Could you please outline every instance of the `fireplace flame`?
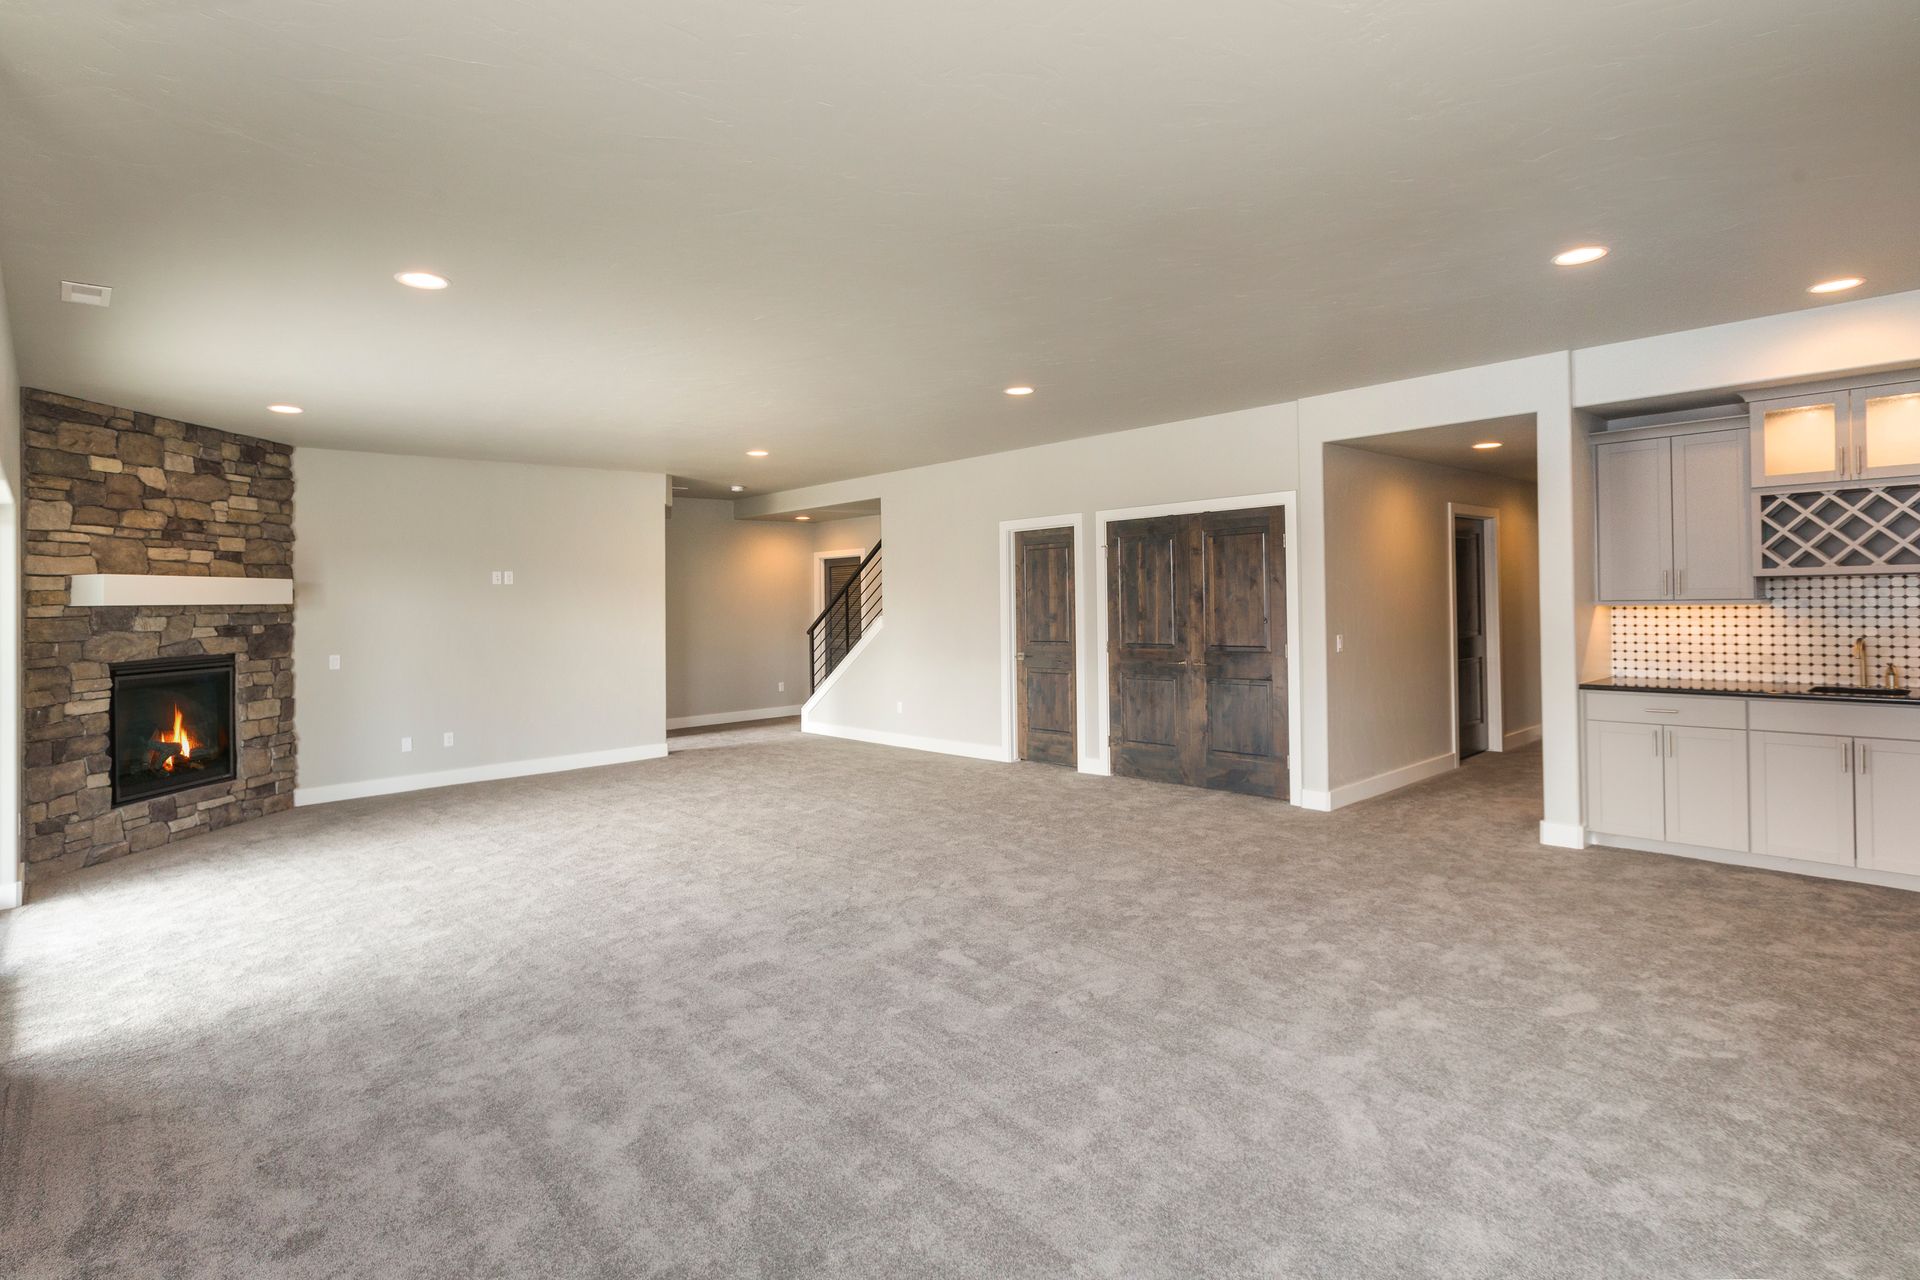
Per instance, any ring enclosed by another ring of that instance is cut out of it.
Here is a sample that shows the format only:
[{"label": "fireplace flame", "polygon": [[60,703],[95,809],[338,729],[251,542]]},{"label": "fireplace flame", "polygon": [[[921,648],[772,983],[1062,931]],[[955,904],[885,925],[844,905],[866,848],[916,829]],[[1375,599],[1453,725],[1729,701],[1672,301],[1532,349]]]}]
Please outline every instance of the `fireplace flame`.
[{"label": "fireplace flame", "polygon": [[[176,744],[179,748],[178,757],[185,759],[190,759],[193,744],[185,729],[182,711],[176,706],[174,710],[173,727],[170,735],[163,735],[160,741]],[[163,763],[162,767],[165,772],[172,772],[175,767],[175,758],[170,754]]]}]

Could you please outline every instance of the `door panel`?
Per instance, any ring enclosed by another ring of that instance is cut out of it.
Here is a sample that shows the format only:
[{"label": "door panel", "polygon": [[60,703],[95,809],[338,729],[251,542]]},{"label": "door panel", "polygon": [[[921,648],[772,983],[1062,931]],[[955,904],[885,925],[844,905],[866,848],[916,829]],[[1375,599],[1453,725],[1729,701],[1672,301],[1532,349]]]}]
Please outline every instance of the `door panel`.
[{"label": "door panel", "polygon": [[1677,726],[1666,729],[1666,839],[1672,842],[1727,851],[1747,852],[1749,831],[1747,734],[1741,730]]},{"label": "door panel", "polygon": [[1665,838],[1663,728],[1656,726],[1590,720],[1587,727],[1587,800],[1589,828],[1601,834],[1656,840]]},{"label": "door panel", "polygon": [[1458,720],[1457,752],[1462,760],[1487,751],[1489,743],[1487,692],[1488,643],[1485,610],[1485,526],[1480,519],[1468,517],[1454,518],[1456,691]]},{"label": "door panel", "polygon": [[1673,535],[1670,439],[1601,443],[1595,447],[1597,491],[1598,589],[1600,601],[1640,601],[1672,598]]},{"label": "door panel", "polygon": [[1023,759],[1073,766],[1078,764],[1073,536],[1071,528],[1016,532],[1015,539],[1016,573],[1016,655],[1019,756]]},{"label": "door panel", "polygon": [[1675,599],[1718,600],[1753,598],[1756,590],[1751,564],[1751,530],[1746,431],[1732,430],[1678,437],[1672,441],[1674,554],[1673,594]]},{"label": "door panel", "polygon": [[1749,736],[1752,849],[1754,853],[1846,865],[1854,865],[1854,780],[1852,774],[1853,746],[1851,738],[1755,730]]},{"label": "door panel", "polygon": [[1859,865],[1885,871],[1920,874],[1920,742],[1871,739],[1857,739],[1857,807],[1859,823]]},{"label": "door panel", "polygon": [[1109,649],[1113,772],[1280,798],[1287,794],[1286,725],[1284,508],[1151,518],[1109,525]]}]

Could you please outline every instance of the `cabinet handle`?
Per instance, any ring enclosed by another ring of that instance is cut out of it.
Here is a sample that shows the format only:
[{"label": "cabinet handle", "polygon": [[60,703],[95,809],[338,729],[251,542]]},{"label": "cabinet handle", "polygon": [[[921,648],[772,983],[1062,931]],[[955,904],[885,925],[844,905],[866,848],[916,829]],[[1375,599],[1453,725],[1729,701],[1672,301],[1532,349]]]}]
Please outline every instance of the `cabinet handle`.
[{"label": "cabinet handle", "polygon": [[1870,772],[1870,746],[1862,742],[1859,746],[1859,773],[1864,776]]},{"label": "cabinet handle", "polygon": [[1669,729],[1666,731],[1667,745],[1667,756],[1670,758],[1675,756],[1677,752],[1677,739],[1673,730]]},{"label": "cabinet handle", "polygon": [[1847,742],[1842,744],[1842,773],[1852,773],[1852,742]]},{"label": "cabinet handle", "polygon": [[1659,715],[1680,715],[1680,710],[1674,709],[1646,708],[1646,714]]},{"label": "cabinet handle", "polygon": [[1674,573],[1674,595],[1678,597],[1684,594],[1684,569],[1676,569]]},{"label": "cabinet handle", "polygon": [[1671,583],[1672,575],[1670,570],[1668,571],[1663,571],[1662,578],[1661,596],[1664,598],[1672,596]]},{"label": "cabinet handle", "polygon": [[1653,753],[1656,758],[1660,758],[1662,753],[1661,746],[1661,737],[1662,731],[1656,727],[1652,736],[1653,748]]},{"label": "cabinet handle", "polygon": [[1854,476],[1858,478],[1864,476],[1866,469],[1866,454],[1864,442],[1855,446],[1855,467]]}]

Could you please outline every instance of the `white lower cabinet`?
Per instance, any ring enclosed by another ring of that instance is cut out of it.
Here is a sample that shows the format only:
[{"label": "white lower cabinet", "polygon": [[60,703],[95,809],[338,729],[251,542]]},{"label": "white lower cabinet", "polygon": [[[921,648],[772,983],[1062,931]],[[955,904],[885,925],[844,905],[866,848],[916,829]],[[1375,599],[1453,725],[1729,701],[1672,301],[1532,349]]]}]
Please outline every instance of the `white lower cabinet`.
[{"label": "white lower cabinet", "polygon": [[1749,848],[1748,763],[1748,734],[1742,730],[1683,726],[1666,729],[1665,794],[1665,839],[1672,842],[1720,850],[1743,851]]},{"label": "white lower cabinet", "polygon": [[1590,720],[1587,726],[1588,821],[1593,829],[1615,835],[1658,840],[1664,838],[1665,821],[1664,782],[1664,727]]},{"label": "white lower cabinet", "polygon": [[1882,739],[1857,739],[1855,775],[1859,865],[1878,870],[1920,875],[1920,742]]},{"label": "white lower cabinet", "polygon": [[1843,865],[1855,864],[1853,740],[1844,736],[1760,731],[1749,734],[1751,776],[1753,853]]}]

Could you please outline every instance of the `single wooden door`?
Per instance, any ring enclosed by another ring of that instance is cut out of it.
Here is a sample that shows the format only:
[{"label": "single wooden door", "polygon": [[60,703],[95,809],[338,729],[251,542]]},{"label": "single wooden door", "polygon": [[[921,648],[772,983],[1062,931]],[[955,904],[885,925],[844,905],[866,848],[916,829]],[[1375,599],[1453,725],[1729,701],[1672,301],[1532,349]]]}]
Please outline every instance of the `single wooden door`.
[{"label": "single wooden door", "polygon": [[1487,634],[1484,525],[1479,519],[1456,516],[1454,532],[1455,624],[1456,650],[1457,750],[1462,761],[1488,750],[1488,638]]},{"label": "single wooden door", "polygon": [[1110,746],[1114,773],[1279,798],[1288,795],[1284,507],[1119,521],[1108,528]]},{"label": "single wooden door", "polygon": [[1015,533],[1015,622],[1018,728],[1018,747],[1020,759],[1078,767],[1073,532],[1070,527]]},{"label": "single wooden door", "polygon": [[[831,672],[860,638],[861,618],[859,572],[861,557],[851,556],[824,560],[822,564],[824,601],[834,610],[827,619],[825,634],[827,653],[826,671]],[[845,599],[836,605],[836,601],[844,589],[846,593]]]}]

